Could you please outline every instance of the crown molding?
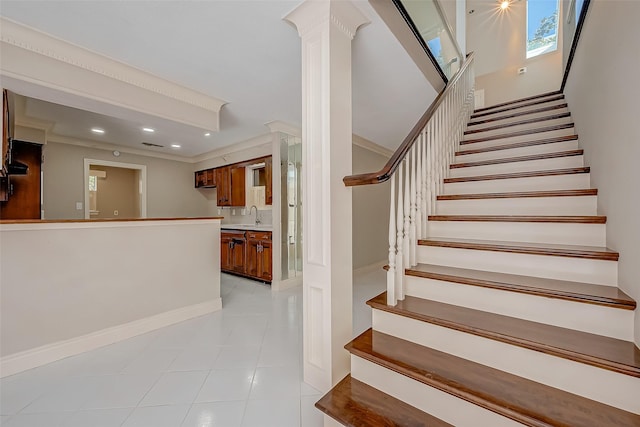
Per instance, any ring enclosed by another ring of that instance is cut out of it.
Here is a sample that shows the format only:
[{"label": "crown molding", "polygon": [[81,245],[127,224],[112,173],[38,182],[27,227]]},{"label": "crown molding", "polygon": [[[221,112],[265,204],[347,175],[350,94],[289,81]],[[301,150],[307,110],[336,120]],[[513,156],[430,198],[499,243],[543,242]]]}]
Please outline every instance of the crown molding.
[{"label": "crown molding", "polygon": [[216,158],[222,157],[243,151],[263,146],[269,145],[271,148],[272,141],[272,137],[271,133],[266,133],[240,142],[225,146],[197,156],[192,157],[192,163],[197,163]]},{"label": "crown molding", "polygon": [[394,151],[390,150],[367,139],[353,133],[352,137],[353,145],[355,145],[373,152],[381,155],[387,158],[389,158],[393,155]]},{"label": "crown molding", "polygon": [[328,21],[336,28],[349,38],[353,39],[359,27],[370,23],[370,21],[361,10],[348,1],[310,0],[306,0],[286,15],[283,19],[288,22],[294,25],[298,31],[300,37],[305,37],[316,31],[322,31],[325,27]]},{"label": "crown molding", "polygon": [[145,157],[149,157],[186,163],[195,163],[192,158],[163,153],[152,152],[152,151],[133,148],[126,146],[114,144],[89,141],[53,134],[47,134],[47,143],[51,142],[95,149],[107,151],[119,151],[123,153],[131,154]]},{"label": "crown molding", "polygon": [[272,121],[264,124],[270,129],[272,133],[276,132],[280,132],[297,137],[301,137],[302,133],[300,128],[281,121]]},{"label": "crown molding", "polygon": [[116,60],[47,34],[22,24],[0,17],[0,41],[2,45],[2,54],[0,68],[2,75],[47,88],[52,88],[108,104],[117,106],[214,131],[219,131],[219,112],[226,101],[201,93]]}]

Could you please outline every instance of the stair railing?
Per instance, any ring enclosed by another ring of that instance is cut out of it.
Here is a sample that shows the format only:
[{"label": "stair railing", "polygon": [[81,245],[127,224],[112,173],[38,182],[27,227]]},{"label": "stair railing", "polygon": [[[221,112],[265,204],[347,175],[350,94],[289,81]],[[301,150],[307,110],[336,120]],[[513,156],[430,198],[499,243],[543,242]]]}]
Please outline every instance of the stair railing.
[{"label": "stair railing", "polygon": [[417,246],[418,240],[426,237],[428,215],[435,213],[436,197],[443,191],[443,180],[446,176],[474,106],[474,54],[470,53],[457,74],[452,78],[411,131],[383,168],[377,172],[348,176],[343,179],[345,185],[350,186],[376,184],[391,180],[389,228],[389,262],[387,272],[387,305],[395,305],[399,299],[404,300],[404,269],[417,265]]}]

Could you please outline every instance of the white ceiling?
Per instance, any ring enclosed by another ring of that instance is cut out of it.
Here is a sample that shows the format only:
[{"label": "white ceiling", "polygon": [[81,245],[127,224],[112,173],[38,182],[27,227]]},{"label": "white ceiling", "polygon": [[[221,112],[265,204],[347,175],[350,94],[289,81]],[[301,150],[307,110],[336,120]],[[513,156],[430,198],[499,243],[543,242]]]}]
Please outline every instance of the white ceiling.
[{"label": "white ceiling", "polygon": [[[112,118],[36,100],[26,101],[24,112],[29,118],[54,122],[52,132],[62,136],[127,145],[142,149],[142,140],[167,146],[152,150],[187,156],[194,156],[266,133],[265,123],[276,120],[301,126],[301,63],[300,40],[296,30],[282,19],[300,1],[217,1],[64,1],[60,0],[34,1],[3,0],[0,12],[3,16],[214,97],[229,101],[221,110],[220,121],[221,131],[206,139],[200,129],[152,118],[143,123],[140,119],[132,121]],[[359,30],[353,43],[353,132],[390,149],[395,149],[435,97],[436,93],[391,33],[366,1],[357,1],[358,5],[372,22]],[[91,135],[90,126],[104,127],[107,132],[102,138]],[[140,128],[151,124],[157,131],[151,136],[142,133]],[[181,150],[170,149],[172,143],[182,144]]]}]

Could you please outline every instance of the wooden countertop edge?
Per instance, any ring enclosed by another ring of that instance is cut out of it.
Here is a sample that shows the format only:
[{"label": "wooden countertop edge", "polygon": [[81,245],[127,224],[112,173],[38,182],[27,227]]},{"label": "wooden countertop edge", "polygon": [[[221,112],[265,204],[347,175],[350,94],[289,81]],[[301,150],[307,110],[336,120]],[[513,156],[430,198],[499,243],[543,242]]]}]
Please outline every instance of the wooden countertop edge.
[{"label": "wooden countertop edge", "polygon": [[73,219],[51,220],[0,220],[0,225],[13,224],[44,224],[67,223],[101,223],[108,222],[112,223],[117,222],[139,222],[162,221],[175,221],[198,220],[221,220],[225,217],[169,217],[165,218],[142,218],[120,219]]}]

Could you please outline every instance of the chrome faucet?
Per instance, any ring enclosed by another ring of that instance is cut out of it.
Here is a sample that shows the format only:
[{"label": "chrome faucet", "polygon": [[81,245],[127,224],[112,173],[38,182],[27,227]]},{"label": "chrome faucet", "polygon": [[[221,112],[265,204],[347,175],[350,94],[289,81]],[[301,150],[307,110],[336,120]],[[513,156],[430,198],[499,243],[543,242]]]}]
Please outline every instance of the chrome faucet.
[{"label": "chrome faucet", "polygon": [[258,215],[258,210],[256,205],[252,205],[250,208],[249,216],[250,214],[251,216],[252,209],[255,208],[256,212],[255,221],[255,225],[257,225],[261,224],[261,221]]}]

